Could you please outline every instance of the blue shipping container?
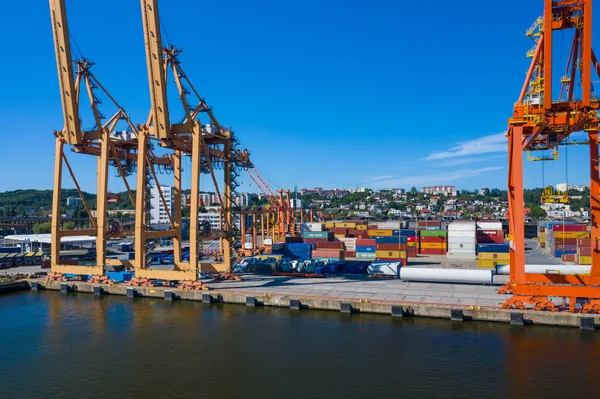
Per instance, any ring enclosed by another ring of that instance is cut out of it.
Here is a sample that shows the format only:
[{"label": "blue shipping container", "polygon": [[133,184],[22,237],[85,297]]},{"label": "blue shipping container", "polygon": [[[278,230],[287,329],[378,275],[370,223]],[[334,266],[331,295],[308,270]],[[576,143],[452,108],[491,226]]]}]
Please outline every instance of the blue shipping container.
[{"label": "blue shipping container", "polygon": [[370,263],[371,262],[347,262],[342,268],[342,273],[351,274],[365,274]]},{"label": "blue shipping container", "polygon": [[554,257],[561,258],[563,254],[568,254],[568,255],[572,254],[576,254],[578,252],[576,251],[555,251],[554,253]]},{"label": "blue shipping container", "polygon": [[375,237],[376,243],[379,244],[406,244],[407,240],[408,239],[404,236],[388,236],[384,237]]},{"label": "blue shipping container", "polygon": [[401,230],[400,232],[400,236],[406,237],[411,236],[416,236],[417,234],[418,233],[414,230]]},{"label": "blue shipping container", "polygon": [[375,253],[376,251],[376,246],[356,246],[356,252],[366,252]]},{"label": "blue shipping container", "polygon": [[106,272],[106,276],[112,280],[116,281],[117,282],[121,282],[130,281],[133,277],[133,273],[129,272]]},{"label": "blue shipping container", "polygon": [[479,253],[480,252],[501,253],[508,253],[509,251],[509,244],[497,243],[499,244],[478,244],[477,248]]}]

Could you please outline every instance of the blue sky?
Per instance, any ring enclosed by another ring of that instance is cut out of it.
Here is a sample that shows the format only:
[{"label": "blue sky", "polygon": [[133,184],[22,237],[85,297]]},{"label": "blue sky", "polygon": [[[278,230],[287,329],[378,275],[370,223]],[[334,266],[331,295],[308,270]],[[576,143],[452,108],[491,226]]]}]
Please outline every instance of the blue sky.
[{"label": "blue sky", "polygon": [[[294,2],[273,0],[233,1],[161,0],[161,18],[167,34],[164,39],[184,50],[180,58],[189,76],[224,125],[232,126],[263,175],[276,184],[290,187],[402,187],[449,183],[460,188],[506,187],[506,142],[502,134],[522,85],[529,62],[524,54],[533,44],[523,33],[542,12],[542,1],[463,1],[460,7],[445,1],[428,2],[332,0]],[[44,0],[22,0],[18,2],[3,1],[0,28],[5,39],[4,62],[0,64],[2,87],[0,99],[0,126],[2,133],[0,191],[22,188],[51,189],[54,145],[52,131],[63,127],[48,5]],[[139,124],[148,116],[149,102],[139,0],[104,0],[91,8],[88,2],[67,0],[70,29],[82,54],[96,62],[94,73]],[[526,164],[526,186],[541,186],[565,181],[565,156],[560,161],[546,164],[543,178],[541,163]],[[588,165],[580,160],[587,148],[568,149],[568,181],[573,184],[588,184]],[[83,188],[93,192],[95,175],[92,159],[74,159]],[[244,176],[241,191],[256,191]],[[113,191],[125,188],[112,179]]]}]

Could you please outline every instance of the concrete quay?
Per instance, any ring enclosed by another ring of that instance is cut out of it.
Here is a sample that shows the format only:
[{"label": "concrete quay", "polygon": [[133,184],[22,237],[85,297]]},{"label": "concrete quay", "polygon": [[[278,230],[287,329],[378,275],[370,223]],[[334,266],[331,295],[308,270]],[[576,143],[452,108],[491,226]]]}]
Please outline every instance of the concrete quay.
[{"label": "concrete quay", "polygon": [[[204,281],[210,286],[210,291],[183,291],[173,287],[130,287],[125,284],[101,285],[78,281],[65,282],[38,280],[27,280],[32,289],[43,289],[104,295],[108,294],[127,296],[133,299],[137,297],[158,298],[166,300],[189,300],[216,303],[242,304],[248,306],[268,306],[285,307],[295,311],[305,309],[331,310],[346,313],[373,313],[404,317],[430,317],[451,319],[455,322],[468,321],[488,321],[508,323],[515,325],[545,325],[575,327],[584,330],[593,330],[600,327],[600,315],[590,315],[562,312],[523,311],[502,309],[501,305],[508,296],[496,294],[499,285],[490,286],[404,282],[394,279],[382,279],[359,276],[342,276],[323,278],[302,278],[248,275],[243,275],[243,281]],[[506,282],[501,279],[498,284]]]}]

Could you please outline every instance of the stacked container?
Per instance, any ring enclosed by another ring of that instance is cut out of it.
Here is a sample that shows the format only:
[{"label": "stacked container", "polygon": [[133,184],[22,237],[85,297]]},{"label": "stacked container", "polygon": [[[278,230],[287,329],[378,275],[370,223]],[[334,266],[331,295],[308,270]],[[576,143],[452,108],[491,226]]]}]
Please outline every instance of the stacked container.
[{"label": "stacked container", "polygon": [[407,258],[416,257],[418,253],[419,249],[419,245],[418,238],[417,236],[408,236],[406,237],[407,241]]},{"label": "stacked container", "polygon": [[376,260],[376,252],[377,248],[376,247],[377,243],[375,239],[357,239],[356,244],[356,260]]},{"label": "stacked container", "polygon": [[502,228],[502,223],[498,221],[486,220],[482,220],[477,222],[477,231],[476,233],[477,243],[504,243],[504,232]]},{"label": "stacked container", "polygon": [[[565,224],[561,225],[553,225],[552,228],[553,244],[552,248],[553,256],[562,258],[563,255],[577,255],[577,240],[589,238],[590,234],[585,225]],[[573,257],[572,261],[576,260]]]},{"label": "stacked container", "polygon": [[447,256],[451,258],[470,259],[476,260],[476,225],[475,221],[466,220],[462,221],[455,221],[448,226],[448,249]]},{"label": "stacked container", "polygon": [[385,237],[375,237],[376,247],[376,259],[381,260],[398,260],[402,261],[404,265],[406,265],[407,255],[406,237],[396,236],[389,236]]},{"label": "stacked container", "polygon": [[538,244],[540,248],[545,248],[546,246],[546,235],[547,221],[539,221],[537,227],[537,236]]},{"label": "stacked container", "polygon": [[497,265],[510,264],[509,244],[478,244],[478,261],[477,266],[480,268],[495,268]]},{"label": "stacked container", "polygon": [[446,254],[447,248],[447,230],[421,230],[419,233],[419,245],[420,253],[424,255],[442,255]]},{"label": "stacked container", "polygon": [[576,263],[583,265],[591,265],[591,254],[592,250],[591,245],[591,239],[577,239],[577,248]]}]

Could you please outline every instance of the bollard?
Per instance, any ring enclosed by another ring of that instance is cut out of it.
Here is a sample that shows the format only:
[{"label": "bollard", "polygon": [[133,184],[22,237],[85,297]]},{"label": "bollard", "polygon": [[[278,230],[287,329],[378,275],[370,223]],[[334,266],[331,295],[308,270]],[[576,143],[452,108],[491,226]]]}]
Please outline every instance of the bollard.
[{"label": "bollard", "polygon": [[301,305],[299,300],[297,299],[290,299],[290,303],[289,308],[293,310],[300,310],[300,305]]},{"label": "bollard", "polygon": [[402,306],[397,305],[393,305],[391,308],[391,315],[394,317],[403,317],[403,310]]},{"label": "bollard", "polygon": [[352,313],[352,306],[350,303],[346,302],[341,302],[340,305],[340,309],[341,313],[345,313],[348,314]]},{"label": "bollard", "polygon": [[211,295],[210,293],[202,293],[202,302],[205,303],[211,303],[212,300]]},{"label": "bollard", "polygon": [[171,290],[165,290],[164,293],[164,299],[170,301],[172,301],[174,298],[173,291]]},{"label": "bollard", "polygon": [[451,320],[454,321],[464,321],[464,315],[463,310],[459,309],[451,309]]},{"label": "bollard", "polygon": [[251,296],[247,296],[246,299],[246,306],[256,307],[256,297]]},{"label": "bollard", "polygon": [[594,317],[580,317],[580,329],[584,331],[595,331],[595,322]]},{"label": "bollard", "polygon": [[126,292],[126,294],[128,298],[133,298],[135,295],[135,289],[132,287],[127,287]]},{"label": "bollard", "polygon": [[102,287],[100,286],[94,286],[93,289],[93,294],[96,295],[101,295],[102,293]]},{"label": "bollard", "polygon": [[68,292],[68,288],[67,283],[61,283],[60,286],[60,291],[62,294],[66,294]]},{"label": "bollard", "polygon": [[510,324],[512,325],[523,326],[524,324],[524,314],[519,312],[514,312],[510,313]]}]

